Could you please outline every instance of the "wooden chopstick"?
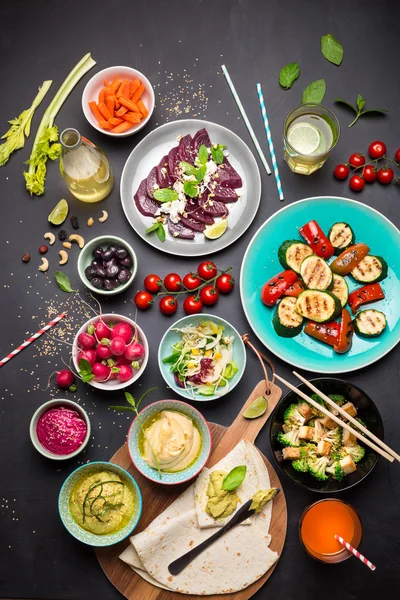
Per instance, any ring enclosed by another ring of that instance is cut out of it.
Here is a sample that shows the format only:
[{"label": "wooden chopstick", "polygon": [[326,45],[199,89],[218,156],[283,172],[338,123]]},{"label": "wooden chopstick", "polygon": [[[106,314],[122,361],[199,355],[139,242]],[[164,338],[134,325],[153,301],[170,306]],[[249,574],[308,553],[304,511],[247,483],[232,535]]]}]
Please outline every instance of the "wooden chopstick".
[{"label": "wooden chopstick", "polygon": [[[337,417],[331,412],[308,396],[298,388],[293,385],[275,373],[275,377],[290,389],[305,400],[315,408],[333,420],[341,427],[348,430],[351,433],[358,439],[371,448],[376,452],[391,462],[395,461],[393,457],[371,441],[363,436],[360,432],[355,430],[346,423]],[[337,408],[336,404],[334,408]]]},{"label": "wooden chopstick", "polygon": [[347,413],[339,406],[328,396],[322,392],[315,386],[311,382],[304,378],[299,374],[293,370],[293,374],[310,388],[322,398],[326,401],[325,402],[334,408],[344,417],[352,423],[365,434],[376,442],[380,447],[388,452],[392,457],[400,462],[400,455],[393,450],[386,444],[365,427],[359,423],[356,419]]}]

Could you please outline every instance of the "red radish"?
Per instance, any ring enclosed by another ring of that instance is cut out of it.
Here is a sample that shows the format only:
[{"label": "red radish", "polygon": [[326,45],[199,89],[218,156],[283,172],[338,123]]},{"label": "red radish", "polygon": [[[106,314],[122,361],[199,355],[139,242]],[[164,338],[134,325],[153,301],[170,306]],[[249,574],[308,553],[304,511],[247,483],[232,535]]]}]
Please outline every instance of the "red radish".
[{"label": "red radish", "polygon": [[115,338],[120,337],[124,340],[127,345],[131,342],[133,335],[133,330],[131,326],[127,323],[123,322],[119,322],[113,327],[111,334],[111,339]]},{"label": "red radish", "polygon": [[95,325],[95,333],[97,337],[99,340],[103,338],[110,338],[111,334],[111,330],[104,322],[100,320]]},{"label": "red radish", "polygon": [[124,339],[121,337],[114,337],[111,342],[109,346],[110,349],[113,356],[120,356],[124,354],[126,348],[126,344]]},{"label": "red radish", "polygon": [[77,357],[78,363],[79,365],[80,360],[83,359],[87,360],[92,366],[96,361],[96,350],[94,349],[87,349],[89,350],[80,351]]},{"label": "red radish", "polygon": [[84,350],[90,349],[94,347],[96,344],[96,340],[94,336],[89,334],[90,333],[80,333],[78,337],[78,345]]},{"label": "red radish", "polygon": [[130,364],[131,361],[127,359],[124,355],[120,355],[122,356],[118,356],[116,360],[116,364],[117,366],[126,365]]},{"label": "red radish", "polygon": [[109,378],[111,369],[107,366],[102,364],[103,363],[94,363],[92,366],[92,372],[94,376],[94,381],[101,382],[105,381]]},{"label": "red radish", "polygon": [[96,348],[96,352],[97,356],[100,360],[106,360],[112,356],[110,348],[106,345],[98,344]]},{"label": "red radish", "polygon": [[69,370],[65,369],[67,370],[62,370],[57,372],[56,379],[56,384],[61,388],[69,388],[74,382],[74,377],[73,373]]},{"label": "red radish", "polygon": [[117,378],[121,383],[125,382],[129,380],[133,377],[133,372],[131,366],[127,365],[121,365],[117,374]]},{"label": "red radish", "polygon": [[126,347],[125,356],[129,361],[129,362],[136,361],[144,357],[145,352],[144,348],[139,342],[135,342]]}]

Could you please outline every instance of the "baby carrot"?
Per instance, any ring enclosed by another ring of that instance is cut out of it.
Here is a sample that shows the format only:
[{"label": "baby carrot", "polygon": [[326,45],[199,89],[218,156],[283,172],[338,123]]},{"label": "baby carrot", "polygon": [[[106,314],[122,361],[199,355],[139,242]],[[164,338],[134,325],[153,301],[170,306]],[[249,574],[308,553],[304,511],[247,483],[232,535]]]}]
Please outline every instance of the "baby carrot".
[{"label": "baby carrot", "polygon": [[99,123],[103,120],[103,116],[100,112],[96,103],[97,102],[92,101],[90,103],[89,101],[89,106],[92,112],[96,118]]},{"label": "baby carrot", "polygon": [[129,97],[130,99],[139,87],[140,85],[140,80],[138,79],[134,79],[130,84],[130,93]]},{"label": "baby carrot", "polygon": [[117,78],[115,78],[112,83],[111,86],[111,88],[114,94],[118,89],[121,83],[119,79]]},{"label": "baby carrot", "polygon": [[140,113],[139,109],[135,103],[128,99],[123,96],[122,95],[119,99],[121,105],[125,107],[131,111]]},{"label": "baby carrot", "polygon": [[112,124],[108,123],[109,122],[105,120],[101,120],[99,123],[100,127],[106,130],[112,130],[113,126]]},{"label": "baby carrot", "polygon": [[114,117],[107,122],[109,123],[113,126],[115,127],[116,126],[123,122],[123,119]]},{"label": "baby carrot", "polygon": [[108,80],[104,80],[104,86],[108,88],[109,86],[110,88],[111,84]]},{"label": "baby carrot", "polygon": [[140,111],[144,118],[146,118],[148,115],[148,111],[143,102],[140,98],[137,103],[137,105]]},{"label": "baby carrot", "polygon": [[125,79],[119,88],[117,94],[117,98],[120,98],[120,96],[124,96],[128,98],[130,97],[130,81],[126,80]]},{"label": "baby carrot", "polygon": [[140,113],[134,112],[127,112],[126,114],[122,115],[122,119],[123,119],[130,122],[135,124],[140,122],[140,121],[142,117]]},{"label": "baby carrot", "polygon": [[112,129],[110,130],[114,133],[120,133],[124,132],[132,127],[132,123],[128,121],[124,121],[124,122],[118,125]]},{"label": "baby carrot", "polygon": [[115,96],[113,95],[109,95],[106,100],[106,104],[107,108],[111,114],[113,117],[114,115],[114,108]]},{"label": "baby carrot", "polygon": [[122,106],[115,112],[116,117],[121,117],[129,110],[126,107]]},{"label": "baby carrot", "polygon": [[138,88],[133,95],[131,99],[133,103],[136,103],[141,97],[145,89],[144,85],[142,83]]},{"label": "baby carrot", "polygon": [[100,112],[103,116],[106,121],[108,121],[111,117],[112,119],[113,114],[111,114],[106,105],[104,102],[99,102],[98,107]]},{"label": "baby carrot", "polygon": [[99,93],[98,102],[99,105],[105,101],[105,92],[104,88],[102,88]]}]

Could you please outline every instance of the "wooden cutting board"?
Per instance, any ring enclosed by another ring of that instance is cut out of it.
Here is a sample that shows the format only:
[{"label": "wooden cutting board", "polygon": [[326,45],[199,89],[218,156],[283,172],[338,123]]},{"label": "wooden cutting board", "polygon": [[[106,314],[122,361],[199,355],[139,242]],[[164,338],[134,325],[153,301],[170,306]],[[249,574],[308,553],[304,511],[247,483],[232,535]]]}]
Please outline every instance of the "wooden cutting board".
[{"label": "wooden cutting board", "polygon": [[[118,544],[108,547],[95,549],[98,560],[105,574],[118,591],[129,600],[175,600],[180,596],[189,600],[199,600],[199,595],[184,595],[156,587],[147,582],[138,575],[126,564],[119,559],[119,555],[130,544],[128,539]],[[268,409],[262,417],[252,420],[245,419],[242,414],[256,398],[265,393],[265,381],[260,381],[255,388],[232,425],[228,428],[209,422],[212,438],[212,452],[207,464],[209,468],[219,461],[243,439],[254,442],[257,436],[281,397],[281,389],[274,385],[268,398]],[[164,486],[150,481],[140,474],[131,463],[126,444],[116,452],[111,461],[129,471],[138,483],[143,497],[143,510],[140,522],[134,533],[142,531],[194,481],[175,486]],[[267,458],[262,455],[269,472],[272,487],[280,487],[281,493],[273,500],[272,517],[270,531],[272,538],[270,548],[281,555],[285,541],[287,525],[287,511],[284,493],[277,475]],[[264,576],[245,589],[232,594],[206,596],[210,600],[247,600],[256,593],[269,578],[276,566],[277,561]]]}]

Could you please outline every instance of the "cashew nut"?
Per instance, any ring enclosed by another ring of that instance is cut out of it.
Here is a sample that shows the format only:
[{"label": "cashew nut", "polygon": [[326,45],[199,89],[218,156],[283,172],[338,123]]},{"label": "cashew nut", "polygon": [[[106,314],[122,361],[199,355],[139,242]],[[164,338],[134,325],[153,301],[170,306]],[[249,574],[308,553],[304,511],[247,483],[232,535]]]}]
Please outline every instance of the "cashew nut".
[{"label": "cashew nut", "polygon": [[63,242],[63,244],[62,244],[65,248],[70,249],[71,249],[72,245],[70,242]]},{"label": "cashew nut", "polygon": [[78,245],[81,250],[84,247],[85,243],[85,241],[83,237],[78,234],[71,234],[69,237],[69,241],[72,242],[76,242]]},{"label": "cashew nut", "polygon": [[108,212],[104,210],[102,212],[102,217],[101,217],[97,220],[102,223],[106,221],[108,217]]},{"label": "cashew nut", "polygon": [[46,272],[47,271],[49,267],[49,263],[47,259],[44,257],[42,257],[42,263],[38,268],[38,270],[42,272]]},{"label": "cashew nut", "polygon": [[53,245],[55,242],[55,236],[52,232],[48,232],[44,234],[44,238],[48,240],[50,245]]},{"label": "cashew nut", "polygon": [[60,265],[63,265],[67,263],[68,261],[68,254],[65,250],[61,250],[60,249],[59,254],[61,258],[61,259],[59,262]]},{"label": "cashew nut", "polygon": [[91,217],[90,217],[87,222],[87,224],[90,228],[94,223],[94,219]]}]

